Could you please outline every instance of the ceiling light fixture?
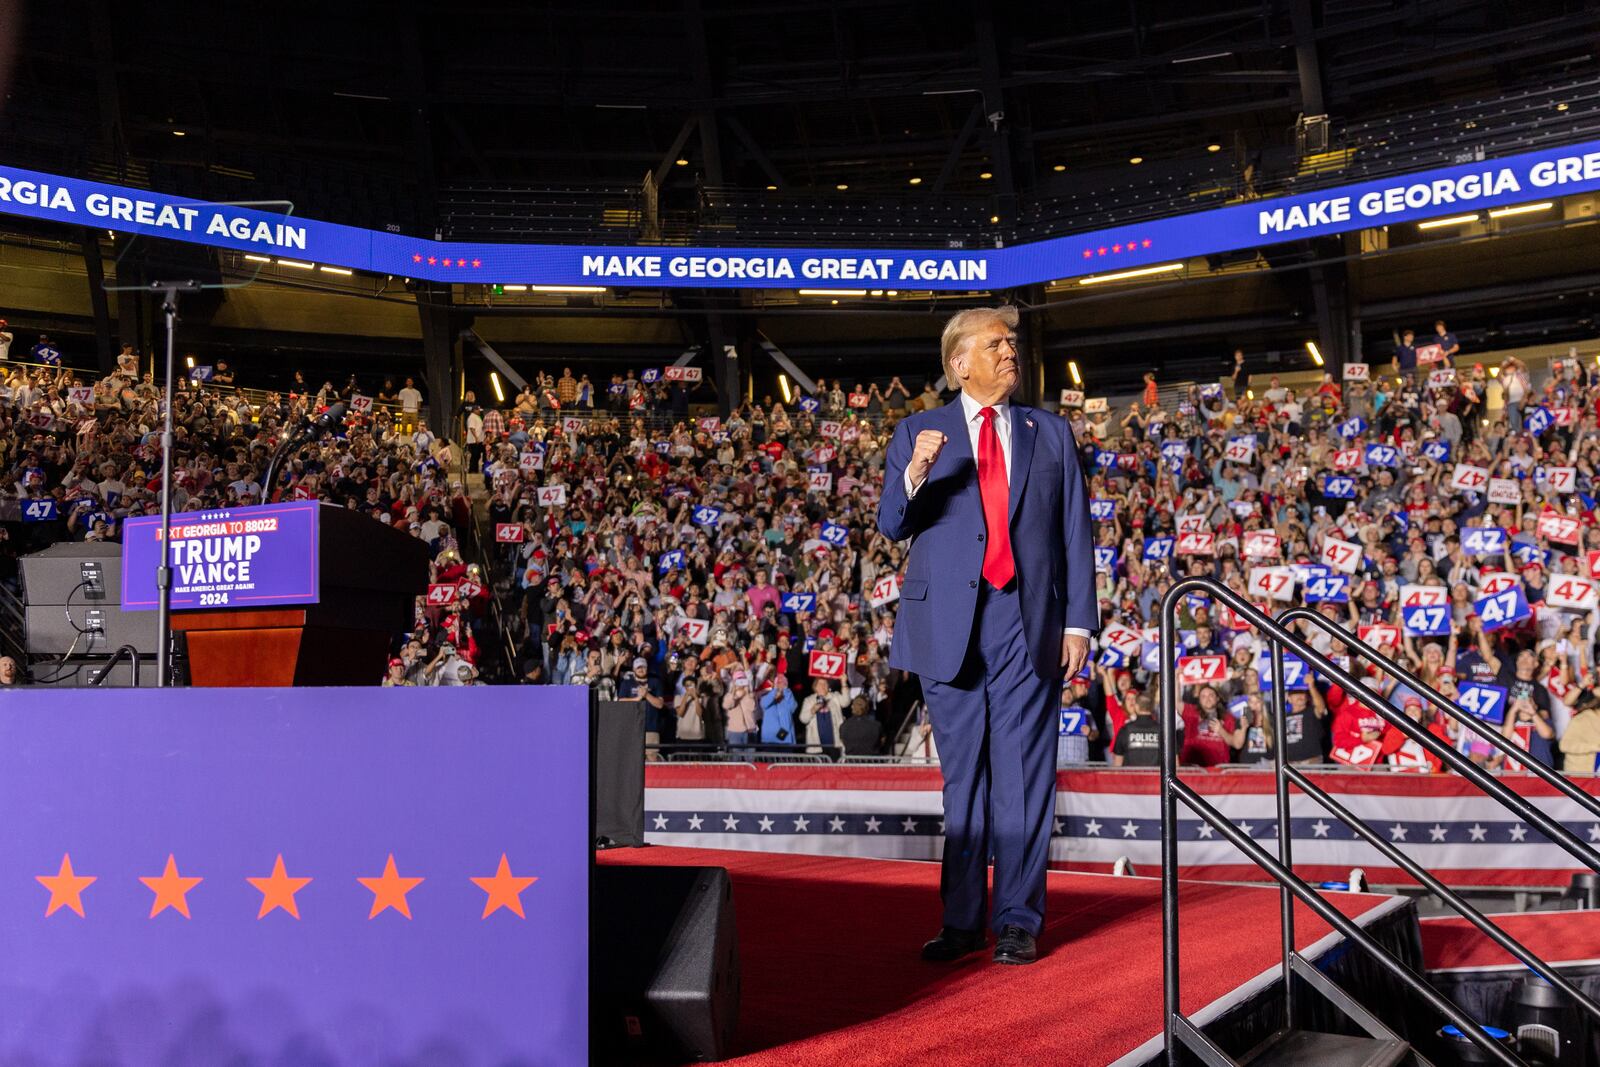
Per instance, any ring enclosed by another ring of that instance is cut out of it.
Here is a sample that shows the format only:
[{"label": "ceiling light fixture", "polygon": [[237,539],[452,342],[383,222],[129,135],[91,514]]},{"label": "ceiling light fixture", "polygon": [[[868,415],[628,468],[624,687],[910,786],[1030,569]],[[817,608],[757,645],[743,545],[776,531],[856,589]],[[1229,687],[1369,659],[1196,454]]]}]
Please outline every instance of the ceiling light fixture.
[{"label": "ceiling light fixture", "polygon": [[1547,210],[1554,206],[1553,202],[1546,201],[1538,203],[1519,205],[1491,210],[1489,214],[1491,218],[1500,218]]},{"label": "ceiling light fixture", "polygon": [[1464,224],[1479,221],[1479,216],[1475,213],[1460,215],[1418,222],[1418,230],[1426,230]]},{"label": "ceiling light fixture", "polygon": [[1078,286],[1105,283],[1183,270],[1185,265],[1180,262],[1152,266],[1108,274],[1090,276],[1078,279]]}]

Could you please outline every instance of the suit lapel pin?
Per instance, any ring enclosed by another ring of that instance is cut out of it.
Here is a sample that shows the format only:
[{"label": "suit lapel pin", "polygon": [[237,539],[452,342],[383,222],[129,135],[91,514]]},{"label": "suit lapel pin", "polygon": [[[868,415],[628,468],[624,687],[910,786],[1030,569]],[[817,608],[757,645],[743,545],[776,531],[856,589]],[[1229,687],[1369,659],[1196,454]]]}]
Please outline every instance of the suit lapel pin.
[{"label": "suit lapel pin", "polygon": [[1034,428],[1034,421],[1030,418],[1025,418],[1025,425],[1030,428]]}]

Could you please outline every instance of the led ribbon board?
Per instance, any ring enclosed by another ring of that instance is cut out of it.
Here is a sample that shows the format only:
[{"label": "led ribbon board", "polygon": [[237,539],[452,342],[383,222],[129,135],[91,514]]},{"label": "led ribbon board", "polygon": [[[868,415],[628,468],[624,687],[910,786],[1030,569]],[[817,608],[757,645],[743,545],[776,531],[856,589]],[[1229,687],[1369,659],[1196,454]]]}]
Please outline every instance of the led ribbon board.
[{"label": "led ribbon board", "polygon": [[1188,258],[1452,214],[1461,214],[1600,189],[1600,140],[1407,174],[1033,242],[978,251],[679,247],[455,242],[430,240],[0,166],[0,212],[78,226],[87,226],[418,279],[503,284],[785,289],[871,286],[956,291],[999,289],[1176,264]]}]

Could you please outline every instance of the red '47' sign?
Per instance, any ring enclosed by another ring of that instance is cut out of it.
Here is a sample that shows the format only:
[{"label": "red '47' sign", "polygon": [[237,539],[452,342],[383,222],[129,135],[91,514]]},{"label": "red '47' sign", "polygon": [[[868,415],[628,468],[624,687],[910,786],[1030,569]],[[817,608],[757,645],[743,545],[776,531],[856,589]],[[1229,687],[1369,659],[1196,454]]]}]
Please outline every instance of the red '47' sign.
[{"label": "red '47' sign", "polygon": [[1552,511],[1544,511],[1537,517],[1536,532],[1554,542],[1576,545],[1579,536],[1580,524],[1578,519]]},{"label": "red '47' sign", "polygon": [[812,651],[809,656],[809,676],[833,679],[840,679],[844,678],[846,660],[844,654],[838,652],[820,651]]},{"label": "red '47' sign", "polygon": [[1227,676],[1227,659],[1220,655],[1181,656],[1177,663],[1179,683],[1183,685],[1204,684],[1225,680]]},{"label": "red '47' sign", "polygon": [[456,583],[433,583],[428,588],[426,601],[429,606],[447,606],[455,602],[457,595],[458,588]]}]

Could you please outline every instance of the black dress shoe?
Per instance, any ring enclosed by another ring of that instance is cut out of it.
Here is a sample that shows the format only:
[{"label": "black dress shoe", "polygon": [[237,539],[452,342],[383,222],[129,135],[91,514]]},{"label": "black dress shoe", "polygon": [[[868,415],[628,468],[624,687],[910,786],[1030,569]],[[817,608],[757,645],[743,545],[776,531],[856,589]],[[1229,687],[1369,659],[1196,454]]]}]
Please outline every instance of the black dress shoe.
[{"label": "black dress shoe", "polygon": [[1011,964],[1031,964],[1037,960],[1036,938],[1018,925],[1006,925],[1001,931],[996,944],[993,958],[996,963]]},{"label": "black dress shoe", "polygon": [[985,942],[983,931],[968,931],[946,926],[942,928],[939,934],[924,945],[921,951],[922,959],[934,962],[951,962],[982,948]]}]

